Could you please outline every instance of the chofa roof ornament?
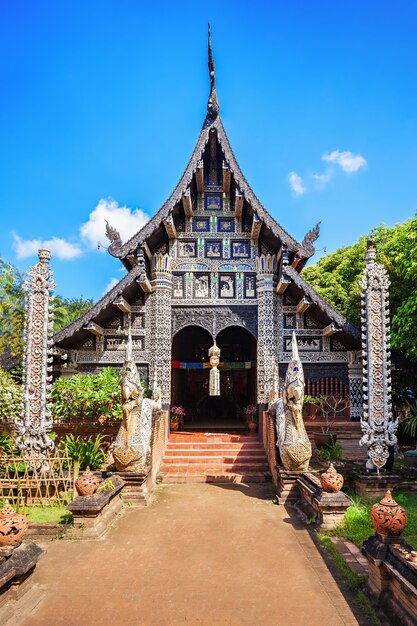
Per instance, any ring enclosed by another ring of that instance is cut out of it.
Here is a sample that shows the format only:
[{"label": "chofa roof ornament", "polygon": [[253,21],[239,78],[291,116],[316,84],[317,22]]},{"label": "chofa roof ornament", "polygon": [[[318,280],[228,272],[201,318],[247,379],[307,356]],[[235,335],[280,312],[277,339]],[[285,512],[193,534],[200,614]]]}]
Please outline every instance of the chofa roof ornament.
[{"label": "chofa roof ornament", "polygon": [[212,52],[212,46],[210,24],[209,22],[208,27],[208,66],[210,79],[210,83],[211,87],[207,108],[207,113],[213,120],[217,118],[220,108],[220,106],[216,90],[215,77],[215,69],[213,57]]}]

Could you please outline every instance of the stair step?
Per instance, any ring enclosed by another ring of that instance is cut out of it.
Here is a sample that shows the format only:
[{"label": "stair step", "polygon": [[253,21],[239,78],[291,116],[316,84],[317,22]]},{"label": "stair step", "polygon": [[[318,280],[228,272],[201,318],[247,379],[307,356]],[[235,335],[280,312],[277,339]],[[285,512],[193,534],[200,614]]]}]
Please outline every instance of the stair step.
[{"label": "stair step", "polygon": [[242,473],[236,472],[227,473],[209,474],[208,473],[187,475],[181,474],[168,474],[163,476],[162,482],[166,484],[171,483],[179,484],[180,483],[263,483],[271,478],[264,472],[246,472]]},{"label": "stair step", "polygon": [[193,464],[197,463],[202,464],[227,464],[239,462],[245,463],[250,462],[256,462],[265,463],[267,460],[265,454],[251,455],[218,455],[207,455],[202,455],[193,456],[183,455],[180,456],[176,455],[173,456],[165,455],[164,462],[174,464],[178,463],[179,464],[186,463]]},{"label": "stair step", "polygon": [[269,469],[267,464],[260,464],[252,463],[244,464],[238,463],[240,464],[231,464],[227,465],[223,464],[215,464],[211,465],[207,464],[181,464],[183,465],[175,464],[162,465],[161,472],[165,474],[172,473],[179,473],[177,474],[186,473],[188,474],[193,473],[226,473],[231,471],[235,472],[256,471],[267,472]]}]

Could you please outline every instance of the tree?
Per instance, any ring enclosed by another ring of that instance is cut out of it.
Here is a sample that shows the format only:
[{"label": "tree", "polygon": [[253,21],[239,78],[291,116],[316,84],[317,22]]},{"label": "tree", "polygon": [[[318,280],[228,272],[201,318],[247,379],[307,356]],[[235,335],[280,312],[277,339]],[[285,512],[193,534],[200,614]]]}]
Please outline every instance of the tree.
[{"label": "tree", "polygon": [[[14,265],[0,259],[0,354],[8,354],[21,360],[23,353],[24,310],[25,294],[23,287],[24,275]],[[54,296],[52,300],[55,314],[54,327],[54,332],[58,332],[83,315],[94,303],[92,299],[76,298],[70,299]]]},{"label": "tree", "polygon": [[22,387],[16,383],[12,376],[7,372],[0,368],[0,422],[5,423],[13,422],[21,413],[23,405]]},{"label": "tree", "polygon": [[75,298],[71,299],[63,298],[59,296],[55,296],[53,299],[54,309],[54,331],[55,333],[65,328],[80,317],[93,306],[94,302],[92,299]]},{"label": "tree", "polygon": [[24,295],[23,284],[24,276],[18,269],[11,264],[0,259],[0,354],[9,352],[12,356],[21,358],[23,354],[24,303]]},{"label": "tree", "polygon": [[[410,359],[417,362],[417,215],[403,224],[398,224],[390,229],[382,225],[373,229],[378,262],[383,263],[388,272],[390,280],[391,347],[401,352]],[[340,249],[319,260],[317,264],[303,270],[303,276],[334,308],[359,327],[361,309],[359,280],[365,267],[366,236],[362,236],[354,245]]]}]

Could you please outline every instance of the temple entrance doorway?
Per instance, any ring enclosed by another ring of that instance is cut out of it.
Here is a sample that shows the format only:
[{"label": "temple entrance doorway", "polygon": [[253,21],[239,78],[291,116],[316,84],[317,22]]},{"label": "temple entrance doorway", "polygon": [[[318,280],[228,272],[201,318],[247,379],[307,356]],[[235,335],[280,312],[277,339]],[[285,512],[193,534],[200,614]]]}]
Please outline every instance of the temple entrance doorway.
[{"label": "temple entrance doorway", "polygon": [[175,335],[172,346],[172,389],[171,406],[182,406],[186,412],[184,428],[189,429],[221,430],[245,428],[246,422],[244,414],[244,407],[256,403],[256,340],[246,329],[236,326],[226,328],[217,335],[216,342],[221,351],[220,360],[220,396],[209,396],[210,363],[207,350],[214,344],[211,334],[200,326],[187,326]]}]

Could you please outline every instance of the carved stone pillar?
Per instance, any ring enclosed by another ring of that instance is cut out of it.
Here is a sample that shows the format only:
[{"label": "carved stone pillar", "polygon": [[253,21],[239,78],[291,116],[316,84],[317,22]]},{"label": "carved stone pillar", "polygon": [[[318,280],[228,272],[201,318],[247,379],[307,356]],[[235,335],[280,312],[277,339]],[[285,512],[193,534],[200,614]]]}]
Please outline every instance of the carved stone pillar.
[{"label": "carved stone pillar", "polygon": [[363,383],[362,378],[362,361],[360,352],[352,351],[348,353],[348,370],[349,390],[350,416],[352,421],[361,421],[363,414],[363,392],[362,387]]},{"label": "carved stone pillar", "polygon": [[52,380],[52,343],[53,315],[50,302],[51,293],[55,286],[49,262],[51,255],[50,250],[40,249],[38,253],[39,262],[29,270],[23,286],[27,293],[26,298],[25,333],[24,378],[24,407],[23,416],[16,421],[17,436],[15,445],[28,457],[45,458],[47,451],[54,450],[54,442],[46,434],[52,430],[52,419],[50,415],[50,407],[48,402],[50,393],[49,386]]},{"label": "carved stone pillar", "polygon": [[274,387],[274,373],[277,369],[278,339],[277,308],[276,279],[277,261],[275,256],[269,254],[256,257],[258,305],[258,334],[257,357],[257,378],[258,404],[267,404],[270,392]]},{"label": "carved stone pillar", "polygon": [[375,262],[376,254],[373,245],[373,237],[367,241],[366,268],[361,280],[362,294],[362,327],[363,367],[363,417],[361,424],[364,435],[361,440],[361,445],[367,445],[369,458],[367,467],[374,467],[378,469],[384,466],[389,456],[388,446],[393,446],[397,441],[395,434],[398,426],[398,421],[393,421],[391,399],[391,376],[388,289],[390,285],[387,273],[383,266]]},{"label": "carved stone pillar", "polygon": [[172,261],[168,254],[154,255],[152,279],[151,283],[152,287],[151,299],[152,303],[152,318],[151,323],[152,327],[151,338],[152,343],[151,348],[152,361],[151,366],[151,384],[155,384],[161,389],[161,400],[164,408],[170,404],[171,394],[171,321],[172,279]]}]

